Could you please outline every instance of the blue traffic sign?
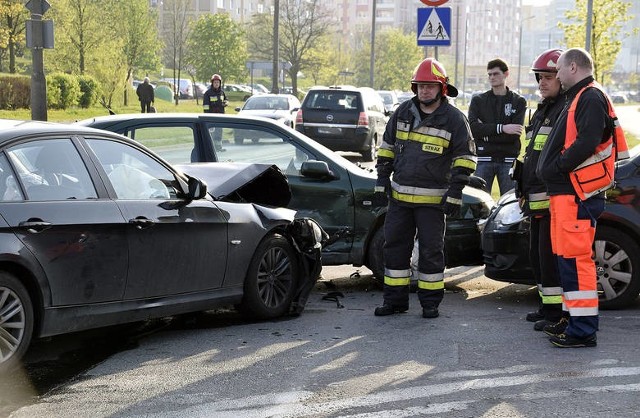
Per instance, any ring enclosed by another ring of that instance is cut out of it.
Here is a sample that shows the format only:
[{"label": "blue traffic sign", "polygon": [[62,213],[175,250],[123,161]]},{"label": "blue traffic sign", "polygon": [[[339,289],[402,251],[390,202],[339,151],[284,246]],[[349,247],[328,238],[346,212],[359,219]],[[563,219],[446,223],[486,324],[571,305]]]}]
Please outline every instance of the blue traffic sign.
[{"label": "blue traffic sign", "polygon": [[434,8],[418,8],[417,23],[417,46],[451,46],[451,21],[452,9],[449,7],[436,7]]}]

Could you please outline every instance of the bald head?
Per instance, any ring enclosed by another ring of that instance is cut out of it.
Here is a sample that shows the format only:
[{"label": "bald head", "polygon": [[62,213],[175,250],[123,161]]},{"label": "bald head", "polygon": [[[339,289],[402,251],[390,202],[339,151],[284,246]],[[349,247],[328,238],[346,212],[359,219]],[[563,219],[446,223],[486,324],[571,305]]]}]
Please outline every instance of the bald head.
[{"label": "bald head", "polygon": [[582,80],[593,75],[593,61],[591,55],[585,50],[581,48],[571,48],[562,53],[558,60],[557,65],[558,72],[557,77],[560,81],[564,89],[567,90]]}]

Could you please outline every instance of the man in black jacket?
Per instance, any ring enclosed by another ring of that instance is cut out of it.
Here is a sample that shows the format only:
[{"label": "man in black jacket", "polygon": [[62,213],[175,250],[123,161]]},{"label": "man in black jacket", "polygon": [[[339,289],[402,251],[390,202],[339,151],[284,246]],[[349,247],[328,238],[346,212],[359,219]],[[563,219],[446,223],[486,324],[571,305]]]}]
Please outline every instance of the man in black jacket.
[{"label": "man in black jacket", "polygon": [[151,113],[151,105],[154,101],[154,90],[152,86],[148,77],[145,77],[143,83],[139,84],[136,90],[137,95],[139,99],[141,107],[141,113]]},{"label": "man in black jacket", "polygon": [[[612,185],[613,179],[606,174],[612,173],[615,159],[627,150],[624,134],[618,124],[614,109],[600,85],[595,82],[593,75],[593,61],[591,55],[583,48],[572,48],[562,53],[557,62],[557,76],[565,92],[566,105],[556,121],[539,157],[536,174],[544,181],[550,201],[552,250],[556,259],[562,290],[562,302],[569,315],[558,322],[544,327],[543,331],[551,336],[550,341],[558,347],[592,347],[597,345],[596,332],[599,328],[597,271],[592,255],[596,224],[605,207],[604,190]],[[604,178],[607,184],[599,183]]]},{"label": "man in black jacket", "polygon": [[495,59],[488,62],[487,69],[491,89],[472,98],[468,113],[469,122],[477,147],[478,162],[475,175],[483,178],[487,184],[488,191],[491,192],[494,178],[497,177],[501,195],[513,188],[514,184],[508,173],[515,159],[519,155],[521,146],[520,137],[522,133],[526,109],[526,100],[506,87],[506,79],[509,73],[507,64],[502,59]]}]

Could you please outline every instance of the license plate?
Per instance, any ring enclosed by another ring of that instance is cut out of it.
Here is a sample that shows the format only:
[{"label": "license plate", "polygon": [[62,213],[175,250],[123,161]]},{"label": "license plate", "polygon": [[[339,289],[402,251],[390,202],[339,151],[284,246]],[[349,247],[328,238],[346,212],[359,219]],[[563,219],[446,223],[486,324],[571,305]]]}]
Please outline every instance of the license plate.
[{"label": "license plate", "polygon": [[330,128],[318,128],[318,132],[319,134],[332,135],[337,135],[341,134],[341,128],[334,128],[328,127]]}]

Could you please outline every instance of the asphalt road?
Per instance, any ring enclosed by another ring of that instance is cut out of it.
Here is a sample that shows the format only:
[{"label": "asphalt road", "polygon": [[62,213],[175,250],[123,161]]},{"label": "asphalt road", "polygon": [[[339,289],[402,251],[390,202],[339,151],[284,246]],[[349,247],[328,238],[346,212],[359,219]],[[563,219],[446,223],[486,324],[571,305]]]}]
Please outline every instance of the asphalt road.
[{"label": "asphalt road", "polygon": [[29,404],[14,412],[11,417],[132,417],[398,417],[431,416],[461,417],[634,416],[640,405],[640,299],[630,310],[602,312],[598,347],[587,349],[561,349],[553,347],[542,333],[533,330],[523,317],[536,307],[535,288],[496,282],[483,277],[482,266],[447,270],[445,298],[439,319],[423,320],[416,295],[412,295],[409,313],[387,317],[373,317],[373,310],[382,300],[382,294],[367,270],[344,266],[323,269],[323,281],[317,285],[301,317],[265,322],[246,322],[230,311],[209,312],[186,321],[176,321],[159,330],[136,337],[134,342],[35,398],[29,398]]}]

